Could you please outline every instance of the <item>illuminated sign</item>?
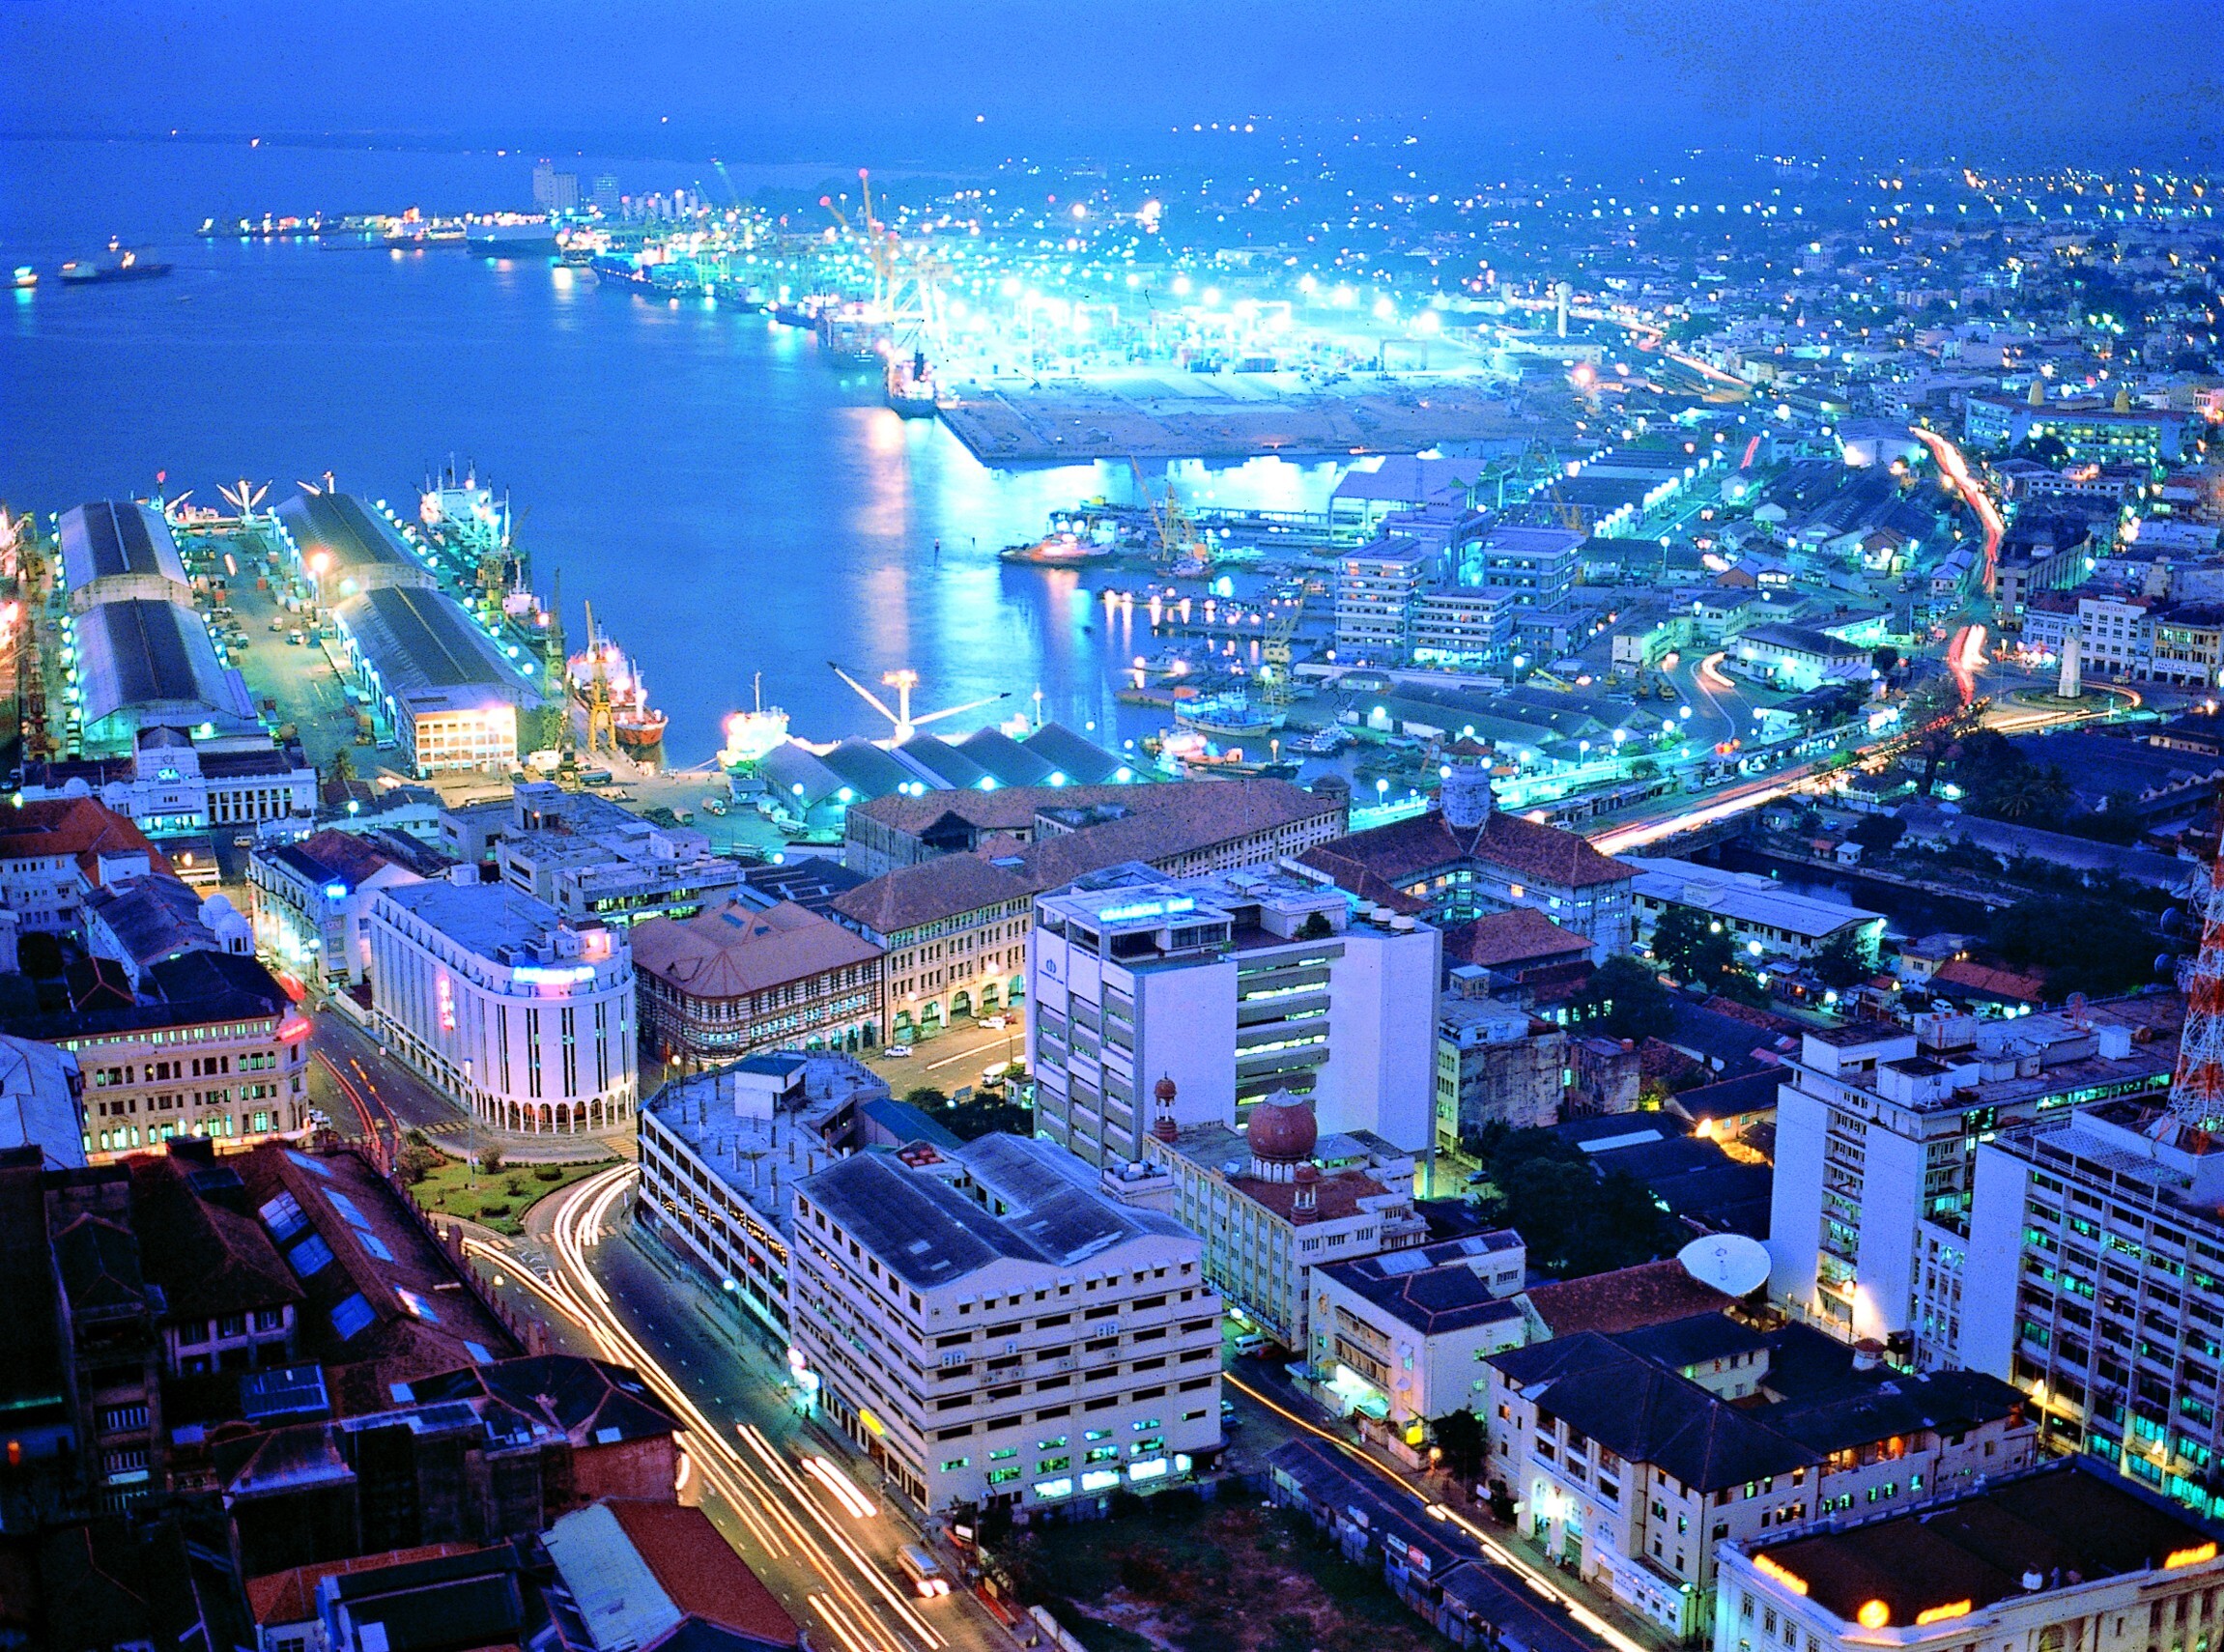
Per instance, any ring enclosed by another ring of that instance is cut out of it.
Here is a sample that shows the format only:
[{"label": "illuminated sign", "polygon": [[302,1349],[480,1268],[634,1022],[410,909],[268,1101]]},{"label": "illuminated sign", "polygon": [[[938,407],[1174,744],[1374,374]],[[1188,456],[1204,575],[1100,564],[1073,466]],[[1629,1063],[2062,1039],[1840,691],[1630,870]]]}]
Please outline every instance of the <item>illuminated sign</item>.
[{"label": "illuminated sign", "polygon": [[324,886],[323,893],[326,898],[336,901],[345,898],[349,893],[349,887],[346,883],[334,881]]},{"label": "illuminated sign", "polygon": [[1755,1554],[1752,1560],[1755,1569],[1765,1575],[1772,1578],[1796,1594],[1806,1596],[1809,1592],[1810,1586],[1807,1581],[1766,1554]]},{"label": "illuminated sign", "polygon": [[554,966],[527,965],[513,969],[513,979],[518,984],[538,985],[566,985],[591,982],[596,974],[593,965]]},{"label": "illuminated sign", "polygon": [[442,1031],[451,1032],[457,1028],[453,987],[450,979],[442,973],[436,978],[436,993],[439,1024]]},{"label": "illuminated sign", "polygon": [[870,1410],[860,1407],[858,1413],[859,1419],[875,1436],[886,1436],[886,1427]]},{"label": "illuminated sign", "polygon": [[1138,919],[1172,915],[1193,911],[1197,903],[1193,897],[1179,897],[1102,909],[1098,915],[1099,921],[1110,923]]},{"label": "illuminated sign", "polygon": [[1973,1610],[1973,1602],[1967,1598],[1954,1602],[1920,1610],[1916,1617],[1916,1625],[1923,1626],[1936,1622],[1967,1615]]},{"label": "illuminated sign", "polygon": [[1120,1484],[1121,1476],[1117,1470],[1094,1470],[1084,1473],[1080,1483],[1084,1492],[1100,1492],[1114,1488]]},{"label": "illuminated sign", "polygon": [[2163,1562],[2164,1569],[2175,1569],[2206,1562],[2216,1558],[2219,1547],[2213,1540],[2194,1546],[2171,1552]]}]

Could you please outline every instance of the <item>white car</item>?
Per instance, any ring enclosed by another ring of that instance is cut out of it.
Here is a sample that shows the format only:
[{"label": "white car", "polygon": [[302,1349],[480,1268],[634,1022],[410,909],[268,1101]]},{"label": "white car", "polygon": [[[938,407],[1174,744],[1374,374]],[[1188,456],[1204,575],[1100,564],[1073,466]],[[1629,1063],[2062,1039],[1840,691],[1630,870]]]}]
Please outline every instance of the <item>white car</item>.
[{"label": "white car", "polygon": [[1002,1013],[982,1017],[978,1024],[985,1029],[1002,1030],[1010,1025],[1010,1018]]},{"label": "white car", "polygon": [[884,1059],[895,1059],[899,1060],[910,1059],[914,1053],[911,1045],[900,1043],[886,1045],[882,1052]]}]

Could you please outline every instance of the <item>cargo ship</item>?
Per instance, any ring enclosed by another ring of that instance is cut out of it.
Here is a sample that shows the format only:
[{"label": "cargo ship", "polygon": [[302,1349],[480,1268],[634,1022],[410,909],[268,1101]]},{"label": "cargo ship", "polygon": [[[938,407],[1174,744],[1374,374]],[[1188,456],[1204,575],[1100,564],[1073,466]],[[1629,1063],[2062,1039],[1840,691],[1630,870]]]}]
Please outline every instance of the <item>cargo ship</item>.
[{"label": "cargo ship", "polygon": [[892,356],[885,368],[884,385],[888,405],[902,417],[935,417],[938,410],[936,386],[923,351],[914,350],[908,364],[900,356]]},{"label": "cargo ship", "polygon": [[668,725],[667,714],[649,705],[639,669],[608,634],[590,631],[587,648],[567,659],[567,674],[572,694],[583,705],[589,705],[598,680],[607,686],[612,713],[612,726],[617,744],[629,752],[642,753],[660,745]]},{"label": "cargo ship", "polygon": [[1009,564],[1044,567],[1073,567],[1103,560],[1115,555],[1115,547],[1098,544],[1069,531],[1056,531],[1034,543],[1010,546],[999,552],[999,560]]},{"label": "cargo ship", "polygon": [[153,278],[169,275],[173,267],[168,263],[141,258],[135,250],[119,248],[111,242],[111,257],[102,261],[68,261],[60,267],[59,277],[65,285],[87,285]]}]

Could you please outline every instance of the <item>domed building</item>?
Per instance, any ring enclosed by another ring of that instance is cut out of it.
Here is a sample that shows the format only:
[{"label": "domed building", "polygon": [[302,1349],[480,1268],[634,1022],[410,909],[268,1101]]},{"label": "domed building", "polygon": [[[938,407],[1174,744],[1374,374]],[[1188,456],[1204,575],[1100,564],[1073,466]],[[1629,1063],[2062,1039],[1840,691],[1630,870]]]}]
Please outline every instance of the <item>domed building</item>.
[{"label": "domed building", "polygon": [[1174,1128],[1175,1084],[1162,1079],[1155,1091],[1161,1112],[1148,1138],[1149,1162],[1167,1170],[1173,1183],[1171,1214],[1205,1240],[1205,1273],[1258,1332],[1291,1351],[1307,1350],[1311,1282],[1315,1267],[1421,1244],[1427,1229],[1413,1207],[1414,1156],[1370,1131],[1323,1133],[1310,1097],[1275,1091],[1251,1106],[1238,1129],[1216,1123]]}]

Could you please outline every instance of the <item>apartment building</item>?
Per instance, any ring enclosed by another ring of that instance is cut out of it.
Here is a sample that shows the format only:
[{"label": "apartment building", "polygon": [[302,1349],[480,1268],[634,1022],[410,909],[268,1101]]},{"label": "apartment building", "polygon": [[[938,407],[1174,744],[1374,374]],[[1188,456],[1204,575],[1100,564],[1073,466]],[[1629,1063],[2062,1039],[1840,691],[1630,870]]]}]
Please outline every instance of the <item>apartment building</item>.
[{"label": "apartment building", "polygon": [[2009,1380],[2029,1394],[2052,1449],[2082,1453],[2209,1516],[2224,1508],[2216,1464],[2224,1454],[2218,1385],[2224,1367],[2224,1154],[2207,1135],[2179,1125],[2149,1098],[2112,1100],[2061,1112],[1999,1133],[1980,1148],[1964,1284],[1966,1303],[1961,1351],[1969,1366]]},{"label": "apartment building", "polygon": [[2216,1642],[2222,1527],[2194,1518],[2078,1459],[2034,1468],[1916,1510],[1879,1511],[1871,1520],[1728,1541],[1722,1549],[1713,1652],[1866,1652],[1882,1644],[1911,1652],[1949,1652],[1970,1646],[2101,1652],[2188,1652]]},{"label": "apartment building", "polygon": [[1368,1130],[1412,1153],[1427,1149],[1433,1082],[1429,1030],[1439,961],[1437,933],[1409,916],[1357,917],[1346,893],[1262,869],[1178,880],[1129,862],[1038,898],[1028,946],[1029,1066],[1037,1080],[1037,1128],[1095,1165],[1139,1159],[1154,1118],[1150,1102],[1156,1081],[1169,1077],[1180,1089],[1176,1123],[1237,1125],[1253,1103],[1268,1096],[1306,1097],[1328,1131]]},{"label": "apartment building", "polygon": [[1805,1033],[1798,1058],[1785,1064],[1778,1109],[1770,1239],[1772,1301],[1844,1337],[1879,1339],[1896,1359],[1929,1370],[1970,1363],[1963,1348],[1975,1165],[1981,1145],[2000,1130],[2097,1100],[2156,1096],[2167,1089],[2175,1057],[2177,1008],[2168,1000],[2137,998],[1996,1021],[1946,1015],[1921,1017],[1913,1029],[1873,1022]]},{"label": "apartment building", "polygon": [[1224,1295],[1236,1319],[1284,1348],[1310,1355],[1314,1273],[1321,1266],[1420,1245],[1428,1229],[1413,1207],[1414,1156],[1365,1131],[1323,1136],[1311,1109],[1293,1098],[1267,1098],[1253,1107],[1242,1132],[1216,1122],[1180,1128],[1176,1086],[1162,1079],[1156,1087],[1156,1113],[1144,1162],[1171,1177],[1171,1211],[1187,1230],[1203,1238],[1206,1274]]},{"label": "apartment building", "polygon": [[801,1374],[832,1415],[919,1509],[936,1514],[1001,1505],[1036,1509],[1183,1481],[1220,1451],[1220,1298],[1205,1276],[1202,1243],[1172,1218],[1106,1197],[1095,1170],[1049,1142],[992,1133],[948,1154],[858,1154],[795,1185],[788,1322]]},{"label": "apartment building", "polygon": [[1906,1506],[2031,1465],[2038,1438],[2018,1392],[1994,1378],[1961,1371],[1907,1377],[1799,1324],[1767,1335],[1715,1313],[1610,1336],[1584,1330],[1490,1357],[1487,1479],[1521,1506],[1523,1527],[1561,1562],[1684,1641],[1703,1636],[1713,1616],[1719,1552],[1724,1545],[1763,1541],[1774,1531],[1887,1505]]},{"label": "apartment building", "polygon": [[1515,592],[1502,588],[1449,584],[1421,593],[1412,604],[1410,634],[1412,662],[1455,669],[1483,668],[1498,661],[1514,634],[1515,610],[1520,602]]},{"label": "apartment building", "polygon": [[306,1127],[311,1107],[306,1086],[308,1023],[271,975],[255,958],[197,950],[153,964],[143,971],[136,996],[103,987],[86,996],[82,1008],[18,1019],[11,1025],[19,1036],[54,1045],[75,1057],[83,1073],[83,1151],[96,1161],[154,1147],[177,1137],[202,1137],[235,1148]]},{"label": "apartment building", "polygon": [[1517,1300],[1525,1275],[1525,1244],[1512,1230],[1496,1230],[1436,1244],[1325,1265],[1314,1271],[1311,1365],[1329,1374],[1324,1391],[1350,1410],[1380,1420],[1408,1448],[1425,1444],[1426,1425],[1454,1411],[1484,1409],[1490,1380],[1485,1360],[1525,1341],[1525,1316]]},{"label": "apartment building", "polygon": [[1439,551],[1408,536],[1382,538],[1340,557],[1336,589],[1335,631],[1337,658],[1344,664],[1398,664],[1407,660],[1411,645],[1413,611],[1422,592],[1434,579],[1441,559]]},{"label": "apartment building", "polygon": [[842,1055],[784,1050],[754,1056],[664,1085],[641,1106],[637,1210],[644,1224],[703,1268],[743,1308],[784,1336],[787,1330],[792,1188],[832,1163],[860,1139],[859,1107],[888,1096],[888,1086],[856,1062]]},{"label": "apartment building", "polygon": [[2033,404],[2003,395],[1972,394],[1965,403],[1965,435],[1976,444],[1990,447],[2014,447],[2033,438],[2049,434],[2061,439],[2072,463],[2104,465],[2133,462],[2145,466],[2175,462],[2183,457],[2183,437],[2189,414],[2181,411],[2109,408],[2096,404]]},{"label": "apartment building", "polygon": [[576,922],[506,886],[478,883],[478,868],[466,865],[442,879],[379,890],[369,909],[370,978],[375,1024],[387,1048],[490,1127],[514,1131],[582,1132],[630,1125],[636,1098],[635,977],[625,932],[595,921]]}]

